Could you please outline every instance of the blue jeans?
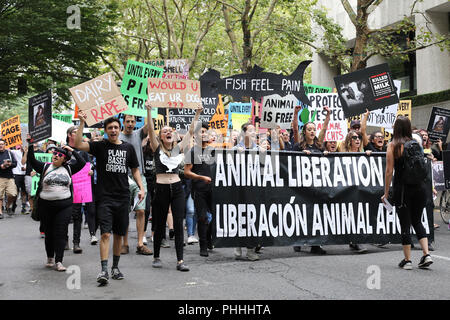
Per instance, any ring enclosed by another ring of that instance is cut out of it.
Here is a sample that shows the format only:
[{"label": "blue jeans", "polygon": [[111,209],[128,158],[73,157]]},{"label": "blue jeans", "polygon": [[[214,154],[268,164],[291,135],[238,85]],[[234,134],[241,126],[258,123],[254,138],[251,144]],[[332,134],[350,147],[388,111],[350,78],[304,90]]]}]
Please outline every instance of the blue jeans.
[{"label": "blue jeans", "polygon": [[186,201],[186,221],[187,231],[188,237],[194,235],[195,233],[197,220],[195,214],[194,202],[191,195],[190,193]]}]

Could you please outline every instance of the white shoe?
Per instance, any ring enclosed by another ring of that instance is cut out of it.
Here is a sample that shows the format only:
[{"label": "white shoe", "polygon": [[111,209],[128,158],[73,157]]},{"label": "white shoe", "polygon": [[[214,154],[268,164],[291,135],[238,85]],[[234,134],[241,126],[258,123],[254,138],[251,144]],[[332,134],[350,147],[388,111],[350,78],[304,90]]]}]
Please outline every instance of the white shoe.
[{"label": "white shoe", "polygon": [[147,245],[148,243],[147,244],[147,240],[146,236],[143,236],[143,245]]},{"label": "white shoe", "polygon": [[98,240],[95,235],[93,235],[92,234],[91,239],[90,241],[91,245],[96,245],[98,241]]},{"label": "white shoe", "polygon": [[53,268],[55,265],[55,259],[53,258],[48,258],[46,265],[47,268]]},{"label": "white shoe", "polygon": [[247,249],[247,259],[251,261],[255,261],[259,260],[259,255],[254,252],[254,249]]},{"label": "white shoe", "polygon": [[239,246],[239,248],[235,248],[234,251],[235,258],[238,259],[242,258],[242,250]]},{"label": "white shoe", "polygon": [[198,243],[199,242],[197,238],[194,236],[189,236],[187,240],[187,244],[190,245],[196,243]]},{"label": "white shoe", "polygon": [[84,225],[84,229],[88,229],[88,224],[86,222]]},{"label": "white shoe", "polygon": [[63,263],[59,262],[57,264],[56,262],[55,270],[59,272],[63,272],[67,270],[66,269],[62,264]]}]

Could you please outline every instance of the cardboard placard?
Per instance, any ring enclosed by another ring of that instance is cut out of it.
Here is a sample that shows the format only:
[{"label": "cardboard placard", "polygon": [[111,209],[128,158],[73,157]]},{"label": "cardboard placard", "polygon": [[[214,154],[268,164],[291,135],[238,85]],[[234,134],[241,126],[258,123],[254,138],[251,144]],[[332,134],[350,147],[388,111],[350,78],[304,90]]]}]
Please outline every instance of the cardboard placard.
[{"label": "cardboard placard", "polygon": [[35,142],[41,141],[50,137],[52,133],[52,100],[51,89],[41,94],[35,96],[29,99],[28,122],[29,128],[29,132]]},{"label": "cardboard placard", "polygon": [[1,123],[1,135],[3,139],[5,142],[5,148],[7,148],[8,149],[22,144],[22,137],[20,121],[20,117],[21,116],[17,115]]},{"label": "cardboard placard", "polygon": [[369,111],[383,108],[398,103],[399,99],[396,93],[396,88],[390,74],[389,68],[387,63],[352,72],[348,74],[338,76],[334,78],[344,112],[347,118],[364,113],[368,109]]},{"label": "cardboard placard", "polygon": [[427,129],[430,140],[433,141],[442,140],[445,144],[450,128],[450,110],[442,108],[437,107],[433,107]]},{"label": "cardboard placard", "polygon": [[69,89],[79,109],[85,112],[87,116],[86,122],[88,126],[91,126],[117,114],[122,113],[128,109],[128,107],[114,80],[113,74],[110,72]]},{"label": "cardboard placard", "polygon": [[[410,100],[400,100],[397,109],[397,113],[396,117],[401,116],[405,116],[412,120],[412,111],[411,109],[412,105],[412,101]],[[393,132],[393,128],[390,129],[386,128],[387,129],[381,128],[381,132],[384,133],[385,139],[386,141],[390,141],[392,137]]]},{"label": "cardboard placard", "polygon": [[237,130],[241,130],[243,124],[248,123],[251,117],[250,115],[234,113],[233,112],[232,117],[233,129]]},{"label": "cardboard placard", "polygon": [[[131,60],[128,60],[120,89],[124,99],[128,106],[127,110],[122,113],[143,117],[147,117],[147,111],[145,106],[145,102],[147,99],[147,92],[148,78],[162,78],[164,70],[155,66]],[[156,117],[157,113],[155,108],[153,111],[152,117]]]},{"label": "cardboard placard", "polygon": [[202,101],[200,93],[201,92],[200,85],[200,81],[191,80],[165,79],[156,79],[148,78],[148,99],[153,107],[162,108],[189,108],[193,109],[202,106]]},{"label": "cardboard placard", "polygon": [[319,93],[317,94],[309,94],[308,96],[311,102],[311,106],[309,110],[311,114],[317,112],[314,122],[316,126],[316,133],[318,137],[323,125],[327,113],[324,109],[325,105],[329,107],[331,112],[330,120],[325,137],[324,141],[344,141],[348,132],[347,121],[344,114],[339,97],[337,93]]},{"label": "cardboard placard", "polygon": [[[150,60],[144,61],[145,63],[155,67],[162,68],[164,73],[163,78],[176,79],[188,79],[189,73],[189,64],[187,59],[157,59],[155,60]],[[183,76],[179,78],[174,76]]]},{"label": "cardboard placard", "polygon": [[297,104],[297,99],[294,95],[290,94],[283,97],[277,94],[276,94],[263,97],[262,107],[261,114],[261,128],[277,128],[278,125],[282,129],[290,129],[292,121],[294,109]]},{"label": "cardboard placard", "polygon": [[221,134],[222,136],[226,136],[227,135],[228,123],[228,117],[225,113],[221,95],[219,95],[218,98],[219,103],[218,103],[215,114],[214,115],[209,122],[209,128],[215,130]]}]

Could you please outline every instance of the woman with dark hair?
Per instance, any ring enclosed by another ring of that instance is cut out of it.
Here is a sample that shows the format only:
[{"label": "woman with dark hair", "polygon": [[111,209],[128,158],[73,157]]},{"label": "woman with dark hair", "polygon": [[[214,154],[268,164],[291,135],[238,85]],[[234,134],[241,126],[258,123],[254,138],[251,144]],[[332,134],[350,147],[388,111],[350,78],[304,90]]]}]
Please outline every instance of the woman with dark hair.
[{"label": "woman with dark hair", "polygon": [[[156,172],[155,203],[154,201],[152,224],[155,223],[154,246],[154,260],[152,266],[155,268],[161,268],[160,251],[161,244],[165,230],[168,212],[170,206],[173,216],[176,253],[177,257],[177,270],[182,271],[189,271],[188,267],[183,260],[184,233],[183,222],[185,211],[185,195],[179,175],[179,165],[184,159],[184,151],[190,147],[190,143],[196,125],[203,108],[199,107],[191,124],[189,130],[180,143],[175,140],[175,135],[171,127],[167,126],[162,127],[157,138],[154,129],[151,114],[148,120],[150,124],[149,133],[150,146],[154,156],[154,161]],[[147,101],[145,106],[151,111],[151,107]]]},{"label": "woman with dark hair", "polygon": [[393,140],[388,146],[387,150],[385,180],[385,191],[381,201],[388,199],[389,191],[394,170],[395,170],[393,185],[393,199],[400,222],[404,259],[399,263],[399,267],[406,270],[412,270],[411,253],[411,238],[410,229],[412,224],[415,231],[421,247],[423,251],[423,256],[418,264],[419,268],[426,268],[433,263],[429,254],[428,241],[425,230],[421,222],[422,213],[426,203],[426,192],[424,183],[413,185],[404,184],[402,178],[405,160],[403,152],[405,143],[413,139],[412,137],[411,122],[407,117],[399,116],[394,124]]},{"label": "woman with dark hair", "polygon": [[[72,175],[81,170],[85,166],[85,162],[69,145],[62,148],[57,148],[53,151],[52,162],[49,164],[36,160],[33,147],[28,148],[27,158],[33,169],[42,176],[36,194],[38,198],[38,214],[41,220],[45,234],[45,247],[47,254],[47,262],[46,267],[52,268],[53,266],[58,271],[64,271],[67,269],[62,264],[66,242],[67,231],[72,211],[73,198]],[[77,161],[69,163],[72,153]],[[27,135],[27,141],[31,144],[31,136]]]}]

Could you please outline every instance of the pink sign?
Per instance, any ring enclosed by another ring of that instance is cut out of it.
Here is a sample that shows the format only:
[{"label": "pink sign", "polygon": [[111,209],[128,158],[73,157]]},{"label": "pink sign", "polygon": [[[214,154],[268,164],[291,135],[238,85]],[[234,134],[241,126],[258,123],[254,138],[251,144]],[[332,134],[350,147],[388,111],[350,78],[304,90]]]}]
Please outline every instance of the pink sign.
[{"label": "pink sign", "polygon": [[92,202],[92,195],[91,176],[89,175],[90,167],[90,163],[87,163],[84,168],[72,176],[72,180],[74,192],[73,199],[73,203],[87,203]]}]

